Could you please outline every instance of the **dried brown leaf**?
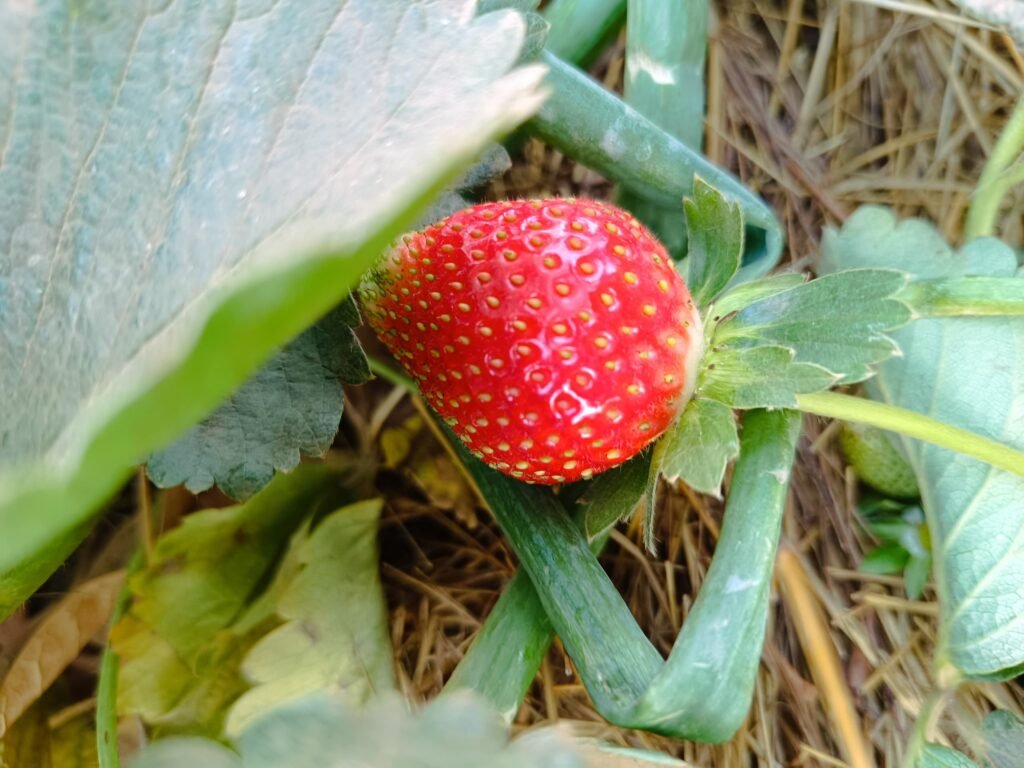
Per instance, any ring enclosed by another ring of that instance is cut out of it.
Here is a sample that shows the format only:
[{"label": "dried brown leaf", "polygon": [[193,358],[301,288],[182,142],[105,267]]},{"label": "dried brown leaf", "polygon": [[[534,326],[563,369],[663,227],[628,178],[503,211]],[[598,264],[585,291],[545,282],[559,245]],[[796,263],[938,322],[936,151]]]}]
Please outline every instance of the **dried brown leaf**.
[{"label": "dried brown leaf", "polygon": [[93,579],[80,585],[53,607],[36,627],[14,660],[8,673],[0,685],[0,737],[36,701],[79,654],[88,642],[109,620],[124,579],[124,571],[116,571]]}]

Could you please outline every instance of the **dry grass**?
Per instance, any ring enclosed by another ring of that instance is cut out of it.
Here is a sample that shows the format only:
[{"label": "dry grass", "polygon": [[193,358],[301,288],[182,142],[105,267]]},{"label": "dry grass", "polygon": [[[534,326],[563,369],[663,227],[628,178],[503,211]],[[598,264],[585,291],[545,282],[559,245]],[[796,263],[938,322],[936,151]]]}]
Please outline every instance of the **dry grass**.
[{"label": "dry grass", "polygon": [[[718,4],[718,21],[710,49],[706,151],[714,161],[732,170],[776,208],[787,230],[789,262],[813,270],[823,227],[840,222],[861,204],[885,204],[901,215],[931,218],[952,243],[959,239],[970,193],[1003,122],[1024,87],[1024,60],[1005,36],[959,18],[955,6],[902,3],[913,12],[890,11],[891,3],[826,0],[815,2],[745,0]],[[565,654],[554,647],[517,718],[523,725],[558,719],[615,742],[661,750],[709,768],[785,765],[830,766],[896,766],[922,704],[935,688],[931,663],[938,607],[930,590],[919,603],[906,600],[900,579],[864,576],[856,571],[863,554],[872,544],[855,524],[856,489],[824,424],[809,418],[792,485],[784,527],[784,549],[791,554],[784,600],[776,598],[753,706],[744,726],[732,741],[720,747],[683,743],[608,727],[594,711]],[[393,612],[393,637],[406,688],[414,697],[433,697],[463,652],[515,567],[506,544],[486,517],[473,529],[427,505],[396,498],[390,508],[391,537],[410,543],[385,566]],[[663,552],[653,560],[642,553],[637,529],[616,536],[602,560],[654,645],[667,654],[710,562],[722,506],[679,489],[663,492],[658,526]],[[494,197],[548,195],[608,196],[608,182],[535,141],[529,141],[513,169],[489,191]],[[939,742],[969,748],[979,716],[997,706],[1024,714],[1024,693],[1012,684],[966,686],[945,708],[930,737]],[[1024,194],[1018,192],[1002,216],[1000,234],[1012,243],[1024,240]],[[592,68],[609,88],[621,83],[622,41]],[[834,655],[839,677],[830,680],[824,657]],[[817,614],[824,632],[807,636]],[[798,611],[797,599],[813,610]]]},{"label": "dry grass", "polygon": [[[972,188],[1009,108],[1024,88],[1024,59],[1004,36],[958,18],[953,5],[873,0],[739,0],[720,4],[709,59],[706,152],[766,198],[781,215],[788,237],[787,261],[800,268],[813,268],[823,227],[840,221],[861,204],[879,203],[934,220],[950,240],[957,241]],[[669,753],[706,768],[766,766],[896,766],[921,705],[935,688],[930,662],[938,609],[931,591],[919,603],[906,600],[900,579],[863,576],[856,569],[870,542],[855,523],[856,487],[836,451],[833,428],[808,419],[785,516],[780,576],[753,704],[745,725],[729,743],[712,747],[615,729],[602,721],[556,642],[516,719],[524,725],[561,719],[588,735]],[[391,632],[403,688],[413,698],[428,699],[438,692],[515,570],[514,556],[491,520],[478,512],[457,467],[428,434],[422,433],[407,461],[429,470],[418,477],[388,469],[377,479],[388,500],[382,537],[383,571],[391,612]],[[636,525],[617,533],[601,559],[651,641],[667,655],[707,571],[721,519],[721,503],[678,489],[662,488],[658,514],[659,558],[644,554]],[[529,140],[512,170],[489,190],[494,197],[559,194],[605,197],[611,192],[606,180]],[[126,560],[133,545],[134,494],[127,492],[69,569],[51,581],[36,608],[78,581]],[[1018,685],[966,686],[945,708],[931,738],[969,748],[979,716],[996,706],[1024,714],[1024,697]],[[378,382],[350,393],[344,433],[394,428],[416,413],[409,401]],[[72,708],[88,707],[98,659],[94,643],[67,673],[83,693]],[[1002,218],[1001,234],[1013,243],[1024,240],[1024,195],[1019,190]],[[178,489],[164,494],[160,503],[168,521],[200,504],[224,503],[214,495],[197,501]],[[19,615],[0,625],[0,663],[23,642],[29,623]],[[611,88],[621,85],[622,41],[598,60],[593,72]]]}]

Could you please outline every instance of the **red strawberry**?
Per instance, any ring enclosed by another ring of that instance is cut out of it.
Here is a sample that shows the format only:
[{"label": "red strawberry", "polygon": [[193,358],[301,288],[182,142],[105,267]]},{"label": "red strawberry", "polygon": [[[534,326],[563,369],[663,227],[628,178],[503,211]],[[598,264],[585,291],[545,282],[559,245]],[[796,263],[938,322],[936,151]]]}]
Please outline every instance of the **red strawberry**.
[{"label": "red strawberry", "polygon": [[663,247],[634,217],[608,204],[586,200],[552,199],[481,204],[464,210],[419,232],[404,235],[360,290],[370,325],[418,382],[423,395],[475,454],[492,466],[526,482],[552,484],[589,477],[626,461],[663,433],[677,416],[692,392],[703,341],[701,323],[689,293]]}]

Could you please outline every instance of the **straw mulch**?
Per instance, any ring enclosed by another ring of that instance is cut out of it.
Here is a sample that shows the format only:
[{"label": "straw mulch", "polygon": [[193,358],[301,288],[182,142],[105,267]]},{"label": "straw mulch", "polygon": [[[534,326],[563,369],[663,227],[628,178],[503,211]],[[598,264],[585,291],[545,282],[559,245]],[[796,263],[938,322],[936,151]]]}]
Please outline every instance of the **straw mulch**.
[{"label": "straw mulch", "polygon": [[[774,205],[787,229],[787,266],[813,270],[822,231],[865,203],[886,203],[902,215],[926,215],[956,242],[974,183],[1016,96],[1024,90],[1024,59],[1005,36],[959,18],[954,7],[884,0],[732,0],[719,3],[709,55],[706,154],[733,171]],[[900,579],[863,576],[856,568],[873,544],[856,522],[857,487],[838,454],[833,427],[808,418],[786,512],[778,581],[753,706],[740,732],[727,745],[707,746],[614,729],[602,721],[556,642],[516,719],[520,727],[561,720],[583,734],[672,754],[703,768],[767,766],[896,766],[920,707],[935,687],[930,662],[938,609],[930,589],[921,601],[907,601]],[[516,568],[513,554],[440,444],[417,422],[418,412],[405,393],[380,380],[350,391],[338,447],[380,444],[385,464],[376,481],[387,500],[381,541],[392,638],[402,687],[413,700],[436,696]],[[656,524],[661,553],[655,558],[643,552],[637,522],[616,532],[602,560],[650,639],[667,655],[707,570],[721,521],[722,503],[663,485]],[[81,580],[126,562],[137,541],[133,523],[148,506],[148,485],[127,488],[89,542],[30,604],[34,615]],[[581,195],[607,198],[612,188],[605,180],[534,141],[525,143],[512,170],[490,187],[489,196]],[[980,716],[998,706],[1024,715],[1024,693],[1013,683],[967,686],[946,706],[932,733],[932,739],[969,748]],[[100,646],[92,644],[63,676],[62,695],[73,702],[57,720],[91,712]],[[179,488],[155,498],[168,528],[194,507],[229,503],[214,491],[197,500]],[[0,675],[32,626],[20,613],[0,625]],[[624,47],[621,38],[593,64],[592,73],[611,88],[620,88]],[[1002,217],[1001,232],[1011,243],[1024,241],[1024,196],[1019,192]]]},{"label": "straw mulch", "polygon": [[[972,189],[1010,108],[1024,88],[1024,59],[1007,37],[961,18],[953,5],[898,4],[913,12],[898,12],[866,0],[738,0],[719,4],[709,56],[706,152],[715,162],[732,170],[776,207],[788,234],[787,262],[800,269],[814,269],[823,227],[839,223],[861,204],[888,204],[902,216],[926,216],[956,243]],[[731,742],[718,746],[683,743],[608,727],[597,715],[565,655],[555,645],[516,720],[523,725],[559,720],[610,741],[664,751],[707,768],[785,765],[828,766],[897,766],[923,700],[936,688],[930,661],[938,610],[933,590],[917,602],[906,600],[900,579],[859,575],[858,563],[873,544],[856,523],[857,488],[839,455],[832,427],[807,418],[783,529],[784,591],[777,589],[753,706],[744,726]],[[405,689],[415,698],[435,696],[514,570],[514,558],[489,518],[477,515],[456,470],[443,459],[430,488],[394,492],[388,506],[384,572],[392,610],[392,633]],[[662,551],[653,559],[642,551],[637,525],[616,534],[602,560],[650,639],[667,654],[710,562],[722,509],[719,502],[664,487],[657,525]],[[489,190],[493,197],[551,195],[608,196],[608,182],[533,140],[523,148],[514,168]],[[1024,714],[1024,692],[1012,683],[966,686],[945,708],[931,735],[933,740],[969,748],[980,716],[996,706]],[[620,87],[624,45],[621,39],[595,63],[591,72],[611,89]],[[1018,193],[1001,222],[1001,234],[1012,243],[1024,240],[1024,195]],[[834,654],[838,663],[835,679],[817,670]],[[400,404],[392,421],[412,412]]]}]

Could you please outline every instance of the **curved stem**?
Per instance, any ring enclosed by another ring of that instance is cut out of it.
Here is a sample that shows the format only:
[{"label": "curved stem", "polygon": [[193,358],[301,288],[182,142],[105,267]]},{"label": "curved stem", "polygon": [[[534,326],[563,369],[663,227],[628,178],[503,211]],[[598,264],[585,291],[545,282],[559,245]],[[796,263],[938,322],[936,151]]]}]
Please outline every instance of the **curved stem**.
[{"label": "curved stem", "polygon": [[418,388],[415,382],[403,373],[395,370],[385,363],[373,357],[368,357],[369,365],[371,372],[383,379],[397,386],[400,386],[413,392],[418,392]]},{"label": "curved stem", "polygon": [[765,631],[771,571],[800,421],[795,411],[752,411],[745,417],[741,448],[715,558],[667,663],[649,641],[590,549],[582,532],[548,490],[523,484],[486,467],[455,442],[520,560],[539,601],[569,653],[599,712],[614,724],[717,743],[728,739],[742,723],[749,707]]},{"label": "curved stem", "polygon": [[[676,3],[659,0],[628,0],[628,15],[624,93],[625,102],[690,147],[699,152],[703,143],[705,95],[704,78],[708,31],[708,0]],[[685,255],[687,232],[679,200],[668,206],[649,201],[627,190],[617,190],[617,202],[631,211],[652,230],[677,260]]]},{"label": "curved stem", "polygon": [[766,274],[777,263],[782,253],[783,232],[779,221],[768,205],[735,178],[665,131],[581,72],[546,50],[541,59],[548,68],[547,83],[553,93],[537,114],[527,125],[528,129],[547,143],[646,199],[665,205],[679,205],[683,197],[692,193],[695,176],[699,176],[740,205],[748,228],[746,242],[749,247],[741,274],[744,281]]},{"label": "curved stem", "polygon": [[1018,475],[1024,476],[1024,452],[1007,445],[914,411],[864,398],[832,392],[820,392],[812,394],[797,395],[797,407],[804,412],[826,417],[870,425],[918,439],[974,458]]},{"label": "curved stem", "polygon": [[983,170],[968,212],[965,228],[965,240],[969,241],[975,238],[989,236],[994,233],[996,220],[1002,200],[1020,174],[1012,171],[1011,166],[1024,149],[1024,96],[1022,96],[998,140]]},{"label": "curved stem", "polygon": [[903,757],[902,764],[903,768],[918,768],[922,752],[928,740],[928,735],[940,715],[948,695],[948,691],[936,690],[930,693],[923,703],[917,718]]},{"label": "curved stem", "polygon": [[626,0],[554,0],[543,10],[543,16],[551,25],[545,44],[548,50],[563,59],[575,65],[582,65],[622,22],[626,11]]}]

